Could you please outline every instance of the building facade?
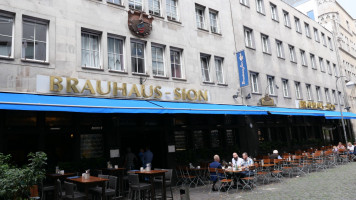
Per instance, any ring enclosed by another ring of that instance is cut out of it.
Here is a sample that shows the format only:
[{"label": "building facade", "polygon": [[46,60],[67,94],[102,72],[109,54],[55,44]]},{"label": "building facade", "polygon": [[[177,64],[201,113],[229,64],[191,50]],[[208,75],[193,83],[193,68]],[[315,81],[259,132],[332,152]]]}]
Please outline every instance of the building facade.
[{"label": "building facade", "polygon": [[[316,22],[282,1],[252,0],[231,1],[225,0],[218,4],[214,1],[160,0],[96,0],[60,1],[48,0],[32,1],[24,0],[14,1],[0,0],[0,7],[0,45],[0,89],[2,93],[19,93],[68,97],[89,97],[93,99],[110,99],[147,100],[210,104],[246,105],[254,107],[269,105],[273,107],[300,109],[315,108],[332,110],[343,93],[337,91],[334,83],[340,72],[332,33]],[[237,148],[257,156],[264,142],[278,140],[280,144],[288,143],[289,147],[297,148],[301,141],[307,142],[310,138],[324,144],[342,139],[338,120],[326,120],[322,117],[293,116],[203,115],[178,114],[172,115],[142,114],[87,114],[72,112],[48,112],[44,110],[34,109],[26,112],[2,109],[1,146],[2,152],[15,154],[19,160],[23,160],[25,152],[41,149],[56,159],[53,163],[93,157],[103,157],[108,159],[110,150],[117,148],[124,152],[126,147],[152,147],[160,161],[156,161],[156,166],[166,166],[176,162],[179,151],[190,151],[190,157],[202,149],[216,148],[215,152]],[[250,85],[240,88],[238,68],[239,50],[245,50]],[[167,146],[175,145],[176,155],[168,153]],[[52,105],[59,102],[48,102]]]}]

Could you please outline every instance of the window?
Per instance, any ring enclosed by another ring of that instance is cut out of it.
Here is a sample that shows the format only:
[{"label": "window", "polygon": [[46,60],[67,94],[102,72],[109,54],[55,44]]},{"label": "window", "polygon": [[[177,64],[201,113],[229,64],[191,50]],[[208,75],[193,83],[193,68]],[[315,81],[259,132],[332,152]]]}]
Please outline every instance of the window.
[{"label": "window", "polygon": [[338,76],[338,72],[337,69],[336,64],[333,64],[334,75],[337,76]]},{"label": "window", "polygon": [[333,50],[333,46],[332,41],[330,37],[328,37],[328,41],[330,50]]},{"label": "window", "polygon": [[166,0],[166,9],[167,19],[170,20],[176,21],[180,20],[178,18],[178,0]]},{"label": "window", "polygon": [[275,87],[274,78],[273,76],[267,76],[268,86],[269,90],[269,94],[272,95],[273,95],[275,94],[274,85]]},{"label": "window", "polygon": [[182,52],[179,50],[171,50],[170,53],[171,66],[172,76],[174,78],[183,78],[182,73],[182,68],[181,57]]},{"label": "window", "polygon": [[307,37],[311,38],[310,29],[309,24],[305,23],[304,26],[305,24],[305,32]]},{"label": "window", "polygon": [[307,66],[307,61],[306,57],[305,52],[304,50],[300,50],[301,57],[301,61],[303,66]]},{"label": "window", "polygon": [[265,53],[270,53],[270,48],[269,37],[267,35],[261,34],[262,46],[262,51]]},{"label": "window", "polygon": [[242,5],[249,6],[249,0],[240,0],[240,2]]},{"label": "window", "polygon": [[285,26],[290,27],[290,22],[289,13],[288,12],[283,10],[284,24]]},{"label": "window", "polygon": [[246,47],[254,48],[253,33],[252,29],[246,28],[245,26],[244,30],[245,42]]},{"label": "window", "polygon": [[211,82],[210,75],[210,65],[209,67],[210,56],[205,55],[201,55],[200,59],[201,61],[201,69],[203,80],[203,82]]},{"label": "window", "polygon": [[271,11],[271,15],[273,20],[278,21],[278,15],[277,6],[271,3],[270,2]]},{"label": "window", "polygon": [[163,46],[159,46],[153,45],[152,47],[151,45],[152,63],[152,71],[154,76],[165,76],[164,56],[164,48]]},{"label": "window", "polygon": [[160,16],[161,16],[161,4],[160,0],[149,0],[149,13],[153,15]]},{"label": "window", "polygon": [[265,13],[264,2],[263,0],[256,0],[256,6],[257,12],[264,14]]},{"label": "window", "polygon": [[336,97],[336,91],[334,90],[332,90],[333,103],[336,104],[338,104]]},{"label": "window", "polygon": [[299,33],[302,33],[300,22],[300,19],[296,17],[295,18],[296,31]]},{"label": "window", "polygon": [[282,41],[276,40],[277,54],[278,57],[280,58],[284,58],[284,52],[283,45]]},{"label": "window", "polygon": [[143,8],[142,0],[129,0],[129,8],[131,9],[138,10],[142,10]]},{"label": "window", "polygon": [[295,82],[296,97],[296,99],[302,99],[300,86],[300,82]]},{"label": "window", "polygon": [[225,83],[224,81],[223,66],[223,59],[218,57],[215,57],[215,67],[216,71],[217,83],[223,84]]},{"label": "window", "polygon": [[316,42],[320,42],[318,30],[315,28],[314,29],[314,37]]},{"label": "window", "polygon": [[48,23],[42,21],[36,20],[24,19],[23,24],[23,30],[22,51],[22,58],[25,59],[42,61],[46,61],[47,59],[47,33]]},{"label": "window", "polygon": [[3,16],[0,15],[0,57],[4,56],[5,57],[13,57],[13,29],[14,21],[13,17]]},{"label": "window", "polygon": [[252,89],[252,93],[259,93],[258,80],[258,73],[254,73],[250,72],[251,76],[252,84],[251,83]]},{"label": "window", "polygon": [[82,32],[81,36],[82,44],[81,43],[82,49],[82,65],[83,67],[100,68],[100,54],[99,41],[100,35],[98,34],[93,33],[89,32]]},{"label": "window", "polygon": [[323,58],[320,58],[319,56],[319,60],[320,70],[323,72],[325,72],[324,62]]},{"label": "window", "polygon": [[125,71],[124,67],[123,46],[123,40],[118,38],[110,37],[108,37],[108,67],[110,70]]},{"label": "window", "polygon": [[196,6],[195,10],[196,12],[196,18],[197,28],[201,29],[205,29],[205,7],[204,7],[197,5]]},{"label": "window", "polygon": [[212,33],[220,33],[220,30],[218,22],[218,12],[216,11],[210,10],[209,12],[210,24],[210,28]]},{"label": "window", "polygon": [[321,33],[322,42],[324,46],[327,46],[325,35],[324,33]]},{"label": "window", "polygon": [[329,103],[330,103],[330,98],[329,89],[327,88],[325,88],[325,94],[326,102]]},{"label": "window", "polygon": [[121,1],[122,0],[107,0],[107,2],[120,5],[122,4]]},{"label": "window", "polygon": [[307,96],[307,100],[311,101],[312,100],[311,85],[310,84],[306,84]]},{"label": "window", "polygon": [[316,67],[316,63],[315,56],[312,54],[310,54],[310,57],[312,69],[318,69]]},{"label": "window", "polygon": [[297,62],[296,59],[296,55],[294,46],[289,45],[290,58],[291,62]]},{"label": "window", "polygon": [[319,86],[316,86],[316,89],[317,101],[323,101],[321,100],[320,87]]},{"label": "window", "polygon": [[131,43],[131,60],[132,72],[135,73],[145,73],[145,60],[144,43],[133,41]]},{"label": "window", "polygon": [[326,61],[327,65],[328,72],[331,76],[332,75],[332,71],[330,61]]},{"label": "window", "polygon": [[287,79],[282,79],[283,94],[284,97],[289,97],[289,94],[288,81]]}]

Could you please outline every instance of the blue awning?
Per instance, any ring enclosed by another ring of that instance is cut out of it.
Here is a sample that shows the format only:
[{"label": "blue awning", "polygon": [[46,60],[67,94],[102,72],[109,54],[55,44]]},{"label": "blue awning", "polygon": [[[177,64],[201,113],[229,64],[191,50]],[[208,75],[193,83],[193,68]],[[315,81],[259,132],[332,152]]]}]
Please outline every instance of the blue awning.
[{"label": "blue awning", "polygon": [[261,107],[254,107],[256,108],[264,110],[269,112],[270,114],[275,115],[285,115],[302,116],[324,116],[324,113],[321,111],[317,110],[299,109],[288,108],[274,107],[265,107],[259,106]]},{"label": "blue awning", "polygon": [[[341,119],[341,113],[338,111],[323,111],[326,119]],[[349,112],[343,112],[342,115],[343,113],[343,118],[346,119],[356,119],[356,114]]]},{"label": "blue awning", "polygon": [[267,112],[262,110],[246,106],[209,104],[193,103],[165,102],[141,100],[111,99],[83,97],[61,96],[53,96],[33,94],[4,93],[0,93],[0,109],[13,110],[44,111],[80,112],[85,113],[146,113],[169,114],[220,114],[243,115],[267,115]]},{"label": "blue awning", "polygon": [[163,108],[165,108],[165,113],[174,113],[179,114],[177,113],[186,114],[219,114],[242,115],[267,115],[267,111],[266,111],[256,108],[249,106],[237,105],[233,105],[211,104],[194,103],[174,102],[168,102],[154,101],[150,101],[150,102]]}]

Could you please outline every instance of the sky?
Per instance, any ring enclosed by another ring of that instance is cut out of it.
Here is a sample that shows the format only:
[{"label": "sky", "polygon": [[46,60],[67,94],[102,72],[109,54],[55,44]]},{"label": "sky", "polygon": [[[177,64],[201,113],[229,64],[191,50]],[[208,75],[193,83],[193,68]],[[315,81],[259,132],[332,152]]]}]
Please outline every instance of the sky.
[{"label": "sky", "polygon": [[355,19],[356,19],[356,0],[337,0],[340,5]]}]

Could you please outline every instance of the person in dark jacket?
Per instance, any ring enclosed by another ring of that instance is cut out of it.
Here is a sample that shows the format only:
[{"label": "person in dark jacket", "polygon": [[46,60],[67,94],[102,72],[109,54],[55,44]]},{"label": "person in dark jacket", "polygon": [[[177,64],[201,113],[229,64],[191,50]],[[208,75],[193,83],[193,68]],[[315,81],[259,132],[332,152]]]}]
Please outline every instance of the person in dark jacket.
[{"label": "person in dark jacket", "polygon": [[272,155],[270,155],[270,159],[282,159],[280,155],[278,154],[278,150],[274,150]]},{"label": "person in dark jacket", "polygon": [[[216,168],[221,169],[222,167],[220,161],[220,157],[218,155],[214,155],[214,162],[210,163],[209,168]],[[213,181],[212,190],[213,191],[217,191],[217,189],[215,187],[216,182],[218,181],[218,177],[216,173],[212,172],[210,173],[211,175],[211,181]]]}]

